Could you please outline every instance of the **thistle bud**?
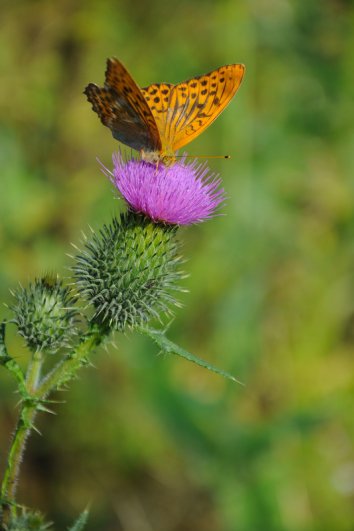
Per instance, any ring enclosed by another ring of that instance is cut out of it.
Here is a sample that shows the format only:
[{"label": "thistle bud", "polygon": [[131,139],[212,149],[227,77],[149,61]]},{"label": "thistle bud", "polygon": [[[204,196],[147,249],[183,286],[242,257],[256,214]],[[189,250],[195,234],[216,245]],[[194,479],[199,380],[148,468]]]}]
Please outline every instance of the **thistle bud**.
[{"label": "thistle bud", "polygon": [[178,244],[175,237],[178,227],[155,222],[145,216],[132,212],[128,212],[121,215],[119,220],[114,218],[111,224],[106,226],[98,233],[85,242],[85,248],[76,258],[76,263],[73,268],[78,291],[94,308],[93,320],[107,327],[122,331],[127,327],[138,326],[153,317],[159,317],[161,312],[168,312],[172,305],[178,305],[172,293],[181,290],[177,283],[183,275],[179,268],[181,261],[178,251]]},{"label": "thistle bud", "polygon": [[19,334],[23,336],[29,348],[33,351],[45,351],[54,352],[61,348],[70,346],[70,341],[76,333],[76,317],[78,313],[73,306],[75,299],[71,296],[69,288],[63,286],[62,282],[58,278],[45,277],[37,280],[26,288],[20,287],[13,294],[15,298],[15,303],[10,307],[14,314],[13,322],[17,325]]}]

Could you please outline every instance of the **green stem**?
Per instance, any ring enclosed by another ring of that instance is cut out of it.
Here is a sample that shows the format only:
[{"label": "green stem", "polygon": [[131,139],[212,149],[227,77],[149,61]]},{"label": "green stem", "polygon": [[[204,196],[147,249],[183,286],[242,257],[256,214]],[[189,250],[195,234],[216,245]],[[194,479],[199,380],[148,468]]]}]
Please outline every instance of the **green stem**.
[{"label": "green stem", "polygon": [[10,516],[16,516],[16,505],[15,498],[18,476],[27,438],[34,427],[34,421],[37,411],[43,408],[43,402],[52,390],[56,389],[70,380],[81,366],[88,362],[87,357],[90,352],[102,342],[108,332],[96,325],[92,325],[88,332],[84,335],[76,348],[66,356],[40,381],[40,376],[42,364],[42,356],[40,352],[35,354],[29,366],[26,377],[26,389],[27,395],[23,400],[16,428],[11,445],[4,477],[1,488],[1,501],[3,509],[3,519],[0,518],[0,523],[7,523]]},{"label": "green stem", "polygon": [[1,497],[4,509],[4,520],[11,514],[15,516],[16,512],[15,497],[17,485],[17,480],[26,442],[32,428],[37,410],[37,403],[31,399],[36,389],[39,379],[43,360],[41,352],[35,352],[29,365],[26,376],[25,385],[26,395],[23,399],[16,428],[13,437],[9,452],[7,464],[1,488]]},{"label": "green stem", "polygon": [[15,497],[17,485],[17,480],[26,442],[33,424],[36,413],[36,409],[34,405],[31,407],[23,407],[20,413],[15,432],[13,438],[8,457],[7,466],[5,472],[1,490],[1,495],[4,511],[4,521],[5,523],[6,513],[10,511],[10,514],[16,515]]},{"label": "green stem", "polygon": [[40,377],[43,360],[43,354],[39,351],[34,353],[26,374],[26,385],[27,393],[31,395],[36,391]]},{"label": "green stem", "polygon": [[42,381],[38,387],[35,394],[37,399],[44,399],[54,389],[56,389],[70,380],[81,366],[88,362],[87,355],[95,348],[101,344],[105,337],[106,332],[96,325],[92,325],[88,332],[85,334],[76,348],[62,359]]}]

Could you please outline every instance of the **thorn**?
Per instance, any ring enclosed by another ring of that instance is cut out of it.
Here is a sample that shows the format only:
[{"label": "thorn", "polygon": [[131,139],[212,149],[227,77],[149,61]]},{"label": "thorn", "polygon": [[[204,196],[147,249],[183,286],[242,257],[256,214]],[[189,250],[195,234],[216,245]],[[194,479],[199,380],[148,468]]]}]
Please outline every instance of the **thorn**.
[{"label": "thorn", "polygon": [[38,405],[36,409],[39,411],[45,412],[53,415],[56,415],[57,413],[51,410],[40,404],[41,405]]},{"label": "thorn", "polygon": [[30,427],[41,436],[42,436],[42,434],[38,428],[37,428],[33,423]]}]

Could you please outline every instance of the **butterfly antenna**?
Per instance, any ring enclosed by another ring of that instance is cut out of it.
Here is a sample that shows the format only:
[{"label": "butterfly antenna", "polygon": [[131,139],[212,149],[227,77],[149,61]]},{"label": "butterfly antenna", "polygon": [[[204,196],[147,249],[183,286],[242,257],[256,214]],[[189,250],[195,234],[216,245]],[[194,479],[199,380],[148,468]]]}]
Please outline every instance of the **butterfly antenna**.
[{"label": "butterfly antenna", "polygon": [[175,158],[198,158],[217,159],[231,159],[231,156],[229,155],[175,155]]}]

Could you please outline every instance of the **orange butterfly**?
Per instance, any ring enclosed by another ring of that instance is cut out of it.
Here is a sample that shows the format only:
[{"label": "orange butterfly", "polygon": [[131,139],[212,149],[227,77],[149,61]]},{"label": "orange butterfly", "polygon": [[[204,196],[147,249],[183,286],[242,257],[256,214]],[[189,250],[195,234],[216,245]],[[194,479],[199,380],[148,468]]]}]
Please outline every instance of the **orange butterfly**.
[{"label": "orange butterfly", "polygon": [[130,147],[141,152],[142,159],[151,162],[163,161],[166,165],[174,161],[174,152],[194,139],[212,123],[233,98],[242,80],[245,68],[242,64],[234,64],[221,67],[207,74],[193,78],[175,85],[163,83],[156,84],[140,89],[120,61],[111,57],[107,62],[104,87],[99,87],[91,82],[84,91],[93,109],[99,116],[103,124],[111,129],[113,137]]}]

